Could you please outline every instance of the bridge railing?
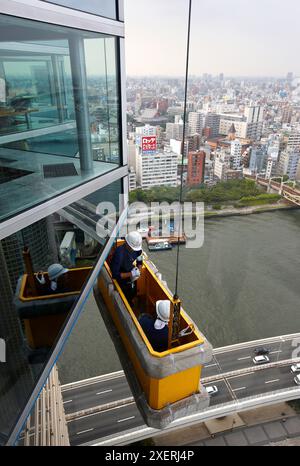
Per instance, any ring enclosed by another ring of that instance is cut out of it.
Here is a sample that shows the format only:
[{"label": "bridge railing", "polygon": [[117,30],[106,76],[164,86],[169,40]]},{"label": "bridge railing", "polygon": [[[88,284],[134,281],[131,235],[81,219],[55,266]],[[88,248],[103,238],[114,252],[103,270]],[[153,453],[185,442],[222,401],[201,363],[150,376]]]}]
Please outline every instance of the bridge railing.
[{"label": "bridge railing", "polygon": [[224,353],[245,348],[256,346],[261,346],[270,344],[283,342],[287,340],[292,340],[300,337],[300,333],[296,333],[292,334],[288,334],[279,336],[271,337],[263,338],[265,339],[252,340],[244,342],[236,343],[231,345],[227,345],[222,347],[218,347],[213,349],[213,353],[216,354]]},{"label": "bridge railing", "polygon": [[139,441],[151,437],[156,436],[177,430],[177,429],[193,425],[213,419],[252,409],[266,405],[269,405],[300,398],[300,386],[278,390],[254,396],[246,397],[240,400],[235,400],[216,405],[205,409],[200,412],[177,420],[171,423],[169,427],[163,430],[159,430],[144,426],[139,426],[133,429],[104,438],[84,444],[84,445],[103,446],[120,446],[129,444],[135,441]]},{"label": "bridge railing", "polygon": [[300,358],[295,358],[291,359],[281,360],[275,362],[263,364],[257,366],[253,366],[246,368],[241,369],[222,373],[208,377],[201,378],[201,383],[206,383],[223,379],[256,372],[273,368],[285,366],[291,364],[295,364],[300,362]]}]

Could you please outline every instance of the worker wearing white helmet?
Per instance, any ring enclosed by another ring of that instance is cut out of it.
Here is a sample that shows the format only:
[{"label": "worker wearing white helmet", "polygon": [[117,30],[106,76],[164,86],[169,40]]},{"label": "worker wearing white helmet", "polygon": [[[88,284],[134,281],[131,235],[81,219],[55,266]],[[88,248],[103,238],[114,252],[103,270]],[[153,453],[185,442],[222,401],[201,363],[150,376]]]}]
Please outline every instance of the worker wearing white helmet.
[{"label": "worker wearing white helmet", "polygon": [[50,287],[52,291],[56,291],[65,292],[65,290],[62,284],[62,280],[57,280],[68,272],[68,269],[63,267],[61,264],[55,263],[48,267],[48,277],[50,281]]},{"label": "worker wearing white helmet", "polygon": [[168,325],[170,318],[170,314],[171,304],[169,300],[160,300],[156,302],[156,319],[149,314],[141,314],[139,321],[140,324],[153,349],[158,352],[166,351],[168,348]]},{"label": "worker wearing white helmet", "polygon": [[60,278],[61,277],[66,274],[69,270],[58,263],[54,263],[49,266],[47,272],[49,282],[46,280],[45,276],[43,272],[38,272],[36,276],[37,281],[42,285],[48,286],[48,284],[50,282],[49,292],[52,292],[57,291],[61,292],[70,291],[63,288],[65,288],[63,282]]},{"label": "worker wearing white helmet", "polygon": [[[140,276],[142,265],[142,236],[136,231],[128,233],[125,237],[125,243],[116,249],[112,258],[110,266],[113,278],[117,280],[130,303],[136,294],[136,281]],[[136,266],[133,265],[136,260]]]}]

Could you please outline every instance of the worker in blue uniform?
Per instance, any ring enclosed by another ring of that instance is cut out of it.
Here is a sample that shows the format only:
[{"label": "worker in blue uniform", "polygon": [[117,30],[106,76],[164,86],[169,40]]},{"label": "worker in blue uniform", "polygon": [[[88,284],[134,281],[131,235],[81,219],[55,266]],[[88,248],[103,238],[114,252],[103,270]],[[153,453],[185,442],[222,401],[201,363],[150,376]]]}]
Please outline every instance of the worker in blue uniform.
[{"label": "worker in blue uniform", "polygon": [[[115,251],[111,261],[110,266],[113,278],[116,279],[130,304],[132,304],[133,300],[136,295],[137,288],[136,287],[136,282],[140,276],[142,265],[142,236],[136,231],[128,233],[125,237],[125,243],[117,248]],[[135,260],[137,265],[135,267],[134,265]]]},{"label": "worker in blue uniform", "polygon": [[156,318],[148,314],[142,314],[139,318],[139,322],[141,326],[153,349],[158,352],[162,352],[168,350],[168,325],[170,318],[170,310],[171,304],[169,300],[160,300],[156,302]]},{"label": "worker in blue uniform", "polygon": [[46,279],[43,272],[39,272],[36,274],[36,278],[40,285],[42,285],[41,290],[43,294],[62,293],[70,292],[70,288],[68,284],[66,279],[66,275],[70,270],[58,263],[54,263],[49,266],[47,271],[48,275],[48,281]]}]

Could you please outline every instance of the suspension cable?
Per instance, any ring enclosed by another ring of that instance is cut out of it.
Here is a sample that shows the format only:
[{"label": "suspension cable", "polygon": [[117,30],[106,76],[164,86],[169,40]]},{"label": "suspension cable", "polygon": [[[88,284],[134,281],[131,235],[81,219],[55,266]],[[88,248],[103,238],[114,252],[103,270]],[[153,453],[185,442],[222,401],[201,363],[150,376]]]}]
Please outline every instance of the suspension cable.
[{"label": "suspension cable", "polygon": [[180,230],[182,218],[182,208],[183,186],[183,177],[184,155],[185,148],[186,130],[187,108],[188,77],[189,75],[189,63],[190,41],[191,19],[192,4],[192,0],[189,0],[188,26],[187,35],[186,63],[185,80],[184,110],[183,121],[183,130],[181,162],[180,190],[179,201],[179,213],[178,234],[177,249],[176,264],[176,268],[175,289],[174,298],[177,299],[178,297],[178,286],[179,264],[179,255],[180,247],[179,249],[180,241]]}]

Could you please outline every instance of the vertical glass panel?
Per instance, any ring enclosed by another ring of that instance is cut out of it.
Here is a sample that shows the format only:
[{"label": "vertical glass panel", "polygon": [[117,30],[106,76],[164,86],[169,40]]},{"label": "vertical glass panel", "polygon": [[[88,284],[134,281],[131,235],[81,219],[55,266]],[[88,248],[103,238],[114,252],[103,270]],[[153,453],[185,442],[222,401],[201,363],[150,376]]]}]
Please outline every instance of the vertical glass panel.
[{"label": "vertical glass panel", "polygon": [[[119,129],[119,104],[116,38],[88,32],[48,25],[46,29],[41,23],[0,15],[0,196],[2,200],[0,204],[0,221],[34,205],[103,174],[115,168],[120,164]],[[32,184],[36,187],[33,193]]]},{"label": "vertical glass panel", "polygon": [[47,3],[52,3],[63,6],[75,9],[89,13],[114,19],[117,19],[117,15],[116,0],[85,0],[85,3],[78,0],[48,0]]},{"label": "vertical glass panel", "polygon": [[[117,73],[116,67],[115,48],[115,42],[113,38],[105,39],[85,39],[84,43],[86,60],[87,77],[90,88],[89,97],[89,109],[91,118],[92,130],[92,138],[93,156],[95,160],[101,160],[108,162],[116,163],[120,159],[119,148],[119,100],[117,90],[117,85],[115,77]],[[102,59],[95,61],[95,53],[96,49]]]}]

